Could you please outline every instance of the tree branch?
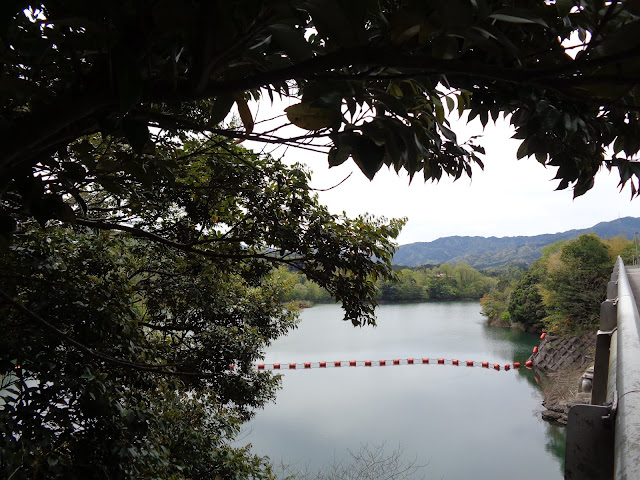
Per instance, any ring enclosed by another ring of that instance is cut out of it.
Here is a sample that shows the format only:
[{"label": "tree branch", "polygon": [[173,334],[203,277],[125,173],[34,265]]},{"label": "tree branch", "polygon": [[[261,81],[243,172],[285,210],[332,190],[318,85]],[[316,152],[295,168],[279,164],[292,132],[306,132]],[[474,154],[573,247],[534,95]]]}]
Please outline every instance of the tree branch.
[{"label": "tree branch", "polygon": [[22,304],[14,299],[2,290],[0,290],[0,297],[2,297],[17,309],[47,329],[65,342],[73,346],[83,353],[91,357],[122,367],[170,376],[206,378],[214,378],[220,375],[219,373],[189,372],[168,370],[166,365],[135,362],[117,358],[92,349],[74,339],[64,332]]},{"label": "tree branch", "polygon": [[190,331],[195,330],[191,327],[180,326],[174,325],[157,325],[144,322],[138,322],[138,326],[139,325],[155,330],[162,331]]},{"label": "tree branch", "polygon": [[[496,82],[516,84],[524,84],[559,90],[566,81],[563,74],[584,72],[588,68],[614,63],[623,59],[638,57],[640,53],[634,48],[606,57],[573,61],[564,65],[543,69],[533,69],[502,67],[496,65],[474,64],[466,61],[437,59],[416,55],[408,55],[397,50],[366,46],[339,50],[279,69],[260,73],[241,79],[210,83],[201,93],[194,90],[191,81],[183,80],[176,85],[161,80],[147,84],[141,100],[141,104],[183,102],[214,98],[221,94],[262,88],[269,85],[297,79],[321,79],[325,76],[334,76],[340,69],[375,65],[381,68],[395,68],[410,69],[413,75],[428,74],[457,75]],[[93,72],[93,77],[87,76],[84,92],[79,96],[77,91],[66,90],[58,94],[49,106],[37,112],[30,112],[12,125],[1,130],[2,137],[8,140],[4,144],[5,153],[0,160],[0,170],[6,172],[21,165],[32,166],[44,153],[63,147],[80,136],[98,132],[99,122],[89,120],[114,103],[108,88]],[[212,130],[212,132],[232,138],[243,138],[265,143],[292,144],[301,139],[317,138],[317,135],[308,135],[291,139],[247,135],[223,130]],[[181,123],[182,128],[199,128],[195,131],[202,131],[202,125],[188,125]],[[354,73],[354,80],[362,73]],[[373,74],[367,78],[376,79]]]},{"label": "tree branch", "polygon": [[102,230],[116,230],[129,233],[137,238],[145,238],[154,242],[188,253],[196,254],[207,258],[216,259],[232,259],[236,260],[259,259],[266,260],[272,262],[292,265],[294,262],[283,257],[257,253],[249,254],[221,254],[196,248],[192,245],[174,241],[153,233],[131,226],[90,219],[76,218],[75,223],[81,225]]}]

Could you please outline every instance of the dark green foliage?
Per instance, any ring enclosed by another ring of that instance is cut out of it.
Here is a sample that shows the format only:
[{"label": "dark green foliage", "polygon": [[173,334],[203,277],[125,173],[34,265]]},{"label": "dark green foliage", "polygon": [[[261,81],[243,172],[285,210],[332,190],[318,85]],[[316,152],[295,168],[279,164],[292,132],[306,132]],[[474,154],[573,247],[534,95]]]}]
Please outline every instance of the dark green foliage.
[{"label": "dark green foliage", "polygon": [[[215,134],[270,143],[305,145],[317,138],[331,140],[326,147],[329,165],[337,165],[350,158],[369,179],[384,166],[429,180],[470,175],[473,167],[482,166],[483,147],[473,140],[460,142],[447,117],[455,112],[486,123],[507,115],[521,143],[517,158],[531,156],[544,165],[557,167],[558,189],[573,187],[576,197],[588,191],[599,168],[618,169],[621,185],[631,185],[632,196],[636,194],[640,164],[631,161],[640,149],[638,44],[639,10],[635,2],[618,0],[605,4],[598,0],[548,2],[537,0],[505,6],[503,1],[369,1],[335,0],[324,2],[306,0],[164,1],[133,0],[96,6],[90,3],[49,0],[30,6],[22,2],[4,2],[0,14],[0,53],[3,67],[0,77],[0,136],[3,140],[0,168],[1,217],[27,212],[42,223],[52,218],[71,222],[75,214],[68,206],[68,199],[79,196],[77,183],[90,176],[105,182],[116,180],[103,171],[114,166],[88,153],[81,138],[99,133],[128,145],[128,152],[117,159],[118,173],[148,180],[156,169],[144,167],[159,145],[158,130],[181,134]],[[309,134],[287,138],[260,132],[249,108],[248,100],[295,94],[299,102],[287,117]],[[241,128],[223,123],[232,107],[240,114]],[[0,238],[6,238],[14,224],[2,221]],[[577,35],[585,44],[568,46]],[[44,167],[56,175],[38,175]]]},{"label": "dark green foliage", "polygon": [[509,324],[508,312],[507,309],[510,296],[512,289],[510,282],[503,280],[498,282],[496,286],[490,292],[483,296],[481,300],[482,314],[487,317],[489,322],[497,324]]},{"label": "dark green foliage", "polygon": [[[638,55],[640,13],[634,2],[528,2],[517,10],[494,0],[376,2],[287,0],[90,2],[46,0],[31,7],[23,2],[5,1],[0,7],[0,139],[0,272],[2,283],[0,358],[4,371],[14,368],[31,384],[4,375],[20,387],[2,408],[0,461],[4,478],[241,478],[270,475],[259,459],[227,446],[239,422],[273,394],[274,380],[248,369],[265,344],[291,325],[291,317],[280,305],[281,288],[268,277],[275,264],[296,268],[342,302],[346,319],[356,324],[373,322],[377,280],[391,280],[392,242],[404,222],[334,216],[318,204],[307,183],[308,173],[242,151],[234,141],[248,139],[269,143],[325,148],[330,166],[352,159],[369,179],[384,165],[429,180],[470,175],[485,150],[473,140],[461,144],[446,117],[453,111],[487,122],[507,114],[522,144],[517,154],[557,168],[558,189],[572,186],[577,196],[589,189],[600,166],[618,169],[621,181],[636,195],[640,164],[630,161],[640,150]],[[260,134],[248,101],[293,93],[301,102],[288,113],[290,121],[309,133],[281,139],[274,130]],[[461,280],[443,270],[435,282],[407,284],[446,298]],[[572,58],[563,42],[576,33],[587,45]],[[571,306],[571,295],[560,296],[556,314]],[[242,125],[224,122],[233,107]],[[465,294],[483,290],[471,281]],[[576,251],[561,262],[582,257]],[[560,281],[562,271],[548,271]]]},{"label": "dark green foliage", "polygon": [[335,301],[327,290],[321,287],[316,283],[297,273],[288,269],[281,267],[276,274],[280,280],[290,286],[288,293],[283,300],[288,301],[308,302],[311,304],[318,302],[324,302]]},{"label": "dark green foliage", "polygon": [[[464,264],[453,266],[447,264],[428,268],[423,267],[414,269],[394,269],[397,277],[391,280],[378,280],[378,300],[385,302],[413,302],[439,300],[472,299],[478,299],[491,290],[497,281],[495,278],[487,276]],[[281,269],[278,274],[285,282],[289,282],[293,285],[291,291],[285,300],[317,302],[331,300],[329,293],[313,282],[293,273]]]},{"label": "dark green foliage", "polygon": [[638,253],[640,253],[640,248],[634,243],[630,243],[620,254],[621,257],[625,265],[632,265],[637,264],[638,258]]},{"label": "dark green foliage", "polygon": [[509,322],[518,324],[528,330],[543,330],[559,332],[577,332],[597,328],[600,312],[600,304],[605,298],[607,283],[613,269],[614,259],[610,250],[614,248],[624,251],[628,249],[626,240],[619,238],[610,239],[606,245],[596,235],[588,234],[573,240],[556,242],[543,249],[543,256],[532,265],[517,281],[509,282],[505,281],[482,300],[483,312],[492,321],[505,315]]},{"label": "dark green foliage", "polygon": [[441,277],[435,279],[431,282],[429,284],[427,288],[427,294],[429,299],[438,300],[452,300],[456,298],[456,293],[454,289],[453,282],[451,279]]},{"label": "dark green foliage", "polygon": [[516,282],[510,295],[507,309],[510,321],[514,323],[520,323],[525,329],[534,331],[539,330],[542,326],[542,321],[547,315],[547,311],[545,307],[539,291],[540,276],[530,271],[523,275],[520,280]]},{"label": "dark green foliage", "polygon": [[272,267],[281,264],[301,272],[337,297],[345,309],[345,319],[357,324],[374,322],[376,279],[393,279],[390,260],[402,221],[334,216],[320,205],[308,184],[309,174],[299,166],[287,167],[268,158],[262,158],[218,138],[205,141],[186,140],[182,146],[167,137],[149,161],[154,166],[145,181],[121,171],[123,145],[116,140],[91,137],[81,141],[104,165],[102,184],[88,178],[82,182],[69,206],[77,217],[71,225],[49,220],[44,229],[26,215],[20,215],[9,246],[0,259],[0,379],[0,475],[4,478],[157,479],[271,478],[269,464],[244,449],[229,446],[242,423],[274,396],[279,379],[253,368],[269,343],[295,326],[295,315],[283,306],[289,287]]},{"label": "dark green foliage", "polygon": [[398,282],[381,281],[379,299],[386,302],[411,301],[449,300],[460,299],[479,299],[495,285],[496,280],[486,276],[465,264],[453,266],[445,264],[438,267],[429,268],[405,269],[398,271]]},{"label": "dark green foliage", "polygon": [[565,324],[568,329],[579,330],[597,328],[600,312],[600,303],[605,299],[607,283],[612,271],[614,263],[610,256],[606,245],[595,235],[583,235],[577,239],[566,243],[560,252],[559,261],[547,267],[547,277],[543,284],[550,293],[547,303],[549,316],[545,321],[548,327]]},{"label": "dark green foliage", "polygon": [[3,330],[0,371],[13,372],[15,399],[3,395],[5,403],[0,409],[0,470],[5,478],[72,478],[208,478],[233,476],[244,470],[249,476],[270,477],[264,460],[228,445],[252,411],[274,397],[278,379],[250,368],[267,344],[294,325],[295,317],[280,305],[281,286],[266,279],[253,287],[257,279],[239,273],[221,272],[216,265],[162,246],[123,235],[53,227],[45,231],[23,225],[9,254],[2,258],[1,290],[32,311],[20,310],[5,297],[0,305]]}]

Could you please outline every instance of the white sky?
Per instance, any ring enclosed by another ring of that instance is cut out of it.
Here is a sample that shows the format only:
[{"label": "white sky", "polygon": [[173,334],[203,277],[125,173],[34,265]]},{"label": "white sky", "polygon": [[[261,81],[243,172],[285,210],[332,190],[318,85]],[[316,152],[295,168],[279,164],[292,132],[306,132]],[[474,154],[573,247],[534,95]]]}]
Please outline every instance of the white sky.
[{"label": "white sky", "polygon": [[[350,216],[366,213],[388,217],[408,217],[408,222],[397,240],[399,244],[428,241],[447,236],[508,236],[544,234],[589,227],[597,223],[627,216],[640,216],[640,199],[630,201],[630,191],[627,186],[621,193],[617,186],[619,179],[616,171],[610,173],[605,169],[597,175],[594,188],[574,201],[573,190],[555,191],[558,181],[553,180],[555,169],[542,167],[533,157],[517,160],[516,151],[521,141],[510,139],[513,132],[506,121],[501,119],[495,127],[491,122],[483,133],[479,120],[468,126],[463,122],[451,122],[459,140],[465,140],[473,134],[484,134],[476,141],[486,149],[486,155],[482,157],[485,169],[474,168],[473,178],[463,177],[455,183],[445,177],[438,183],[425,183],[418,174],[409,186],[408,175],[383,168],[370,183],[351,159],[340,166],[329,169],[326,155],[290,148],[284,153],[287,163],[302,162],[313,171],[311,186],[318,189],[326,189],[339,183],[352,172],[351,176],[336,188],[319,193],[320,201],[334,213],[346,212]],[[269,118],[282,113],[282,105],[264,110],[269,98],[264,98],[259,110],[251,106],[257,120]],[[308,132],[295,127],[287,127],[286,131],[275,132],[279,135],[302,135]],[[268,122],[256,125],[256,133],[267,130],[272,126]],[[246,141],[245,146],[256,149],[259,145]],[[281,149],[274,152],[274,156],[280,156],[285,152]]]}]

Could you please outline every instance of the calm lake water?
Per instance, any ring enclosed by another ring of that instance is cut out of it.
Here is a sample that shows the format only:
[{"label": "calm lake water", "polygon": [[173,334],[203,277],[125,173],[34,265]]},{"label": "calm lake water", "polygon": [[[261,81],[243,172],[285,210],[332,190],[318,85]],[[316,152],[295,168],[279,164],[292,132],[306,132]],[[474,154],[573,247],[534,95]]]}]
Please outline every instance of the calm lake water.
[{"label": "calm lake water", "polygon": [[272,462],[289,464],[292,471],[317,471],[336,461],[350,462],[349,452],[359,452],[364,444],[370,451],[381,447],[385,455],[401,451],[401,462],[422,465],[410,478],[457,480],[484,479],[563,479],[564,430],[541,421],[542,399],[532,371],[525,369],[507,371],[447,365],[409,365],[378,367],[332,368],[333,361],[399,359],[424,357],[481,361],[503,364],[518,361],[524,363],[539,340],[537,336],[514,331],[487,327],[478,302],[449,302],[380,306],[377,311],[378,327],[355,328],[341,321],[341,309],[335,305],[319,305],[302,312],[300,327],[272,345],[264,362],[281,364],[326,361],[327,369],[283,370],[283,387],[274,403],[261,410],[248,425],[239,443],[252,443],[254,453],[270,456]]}]

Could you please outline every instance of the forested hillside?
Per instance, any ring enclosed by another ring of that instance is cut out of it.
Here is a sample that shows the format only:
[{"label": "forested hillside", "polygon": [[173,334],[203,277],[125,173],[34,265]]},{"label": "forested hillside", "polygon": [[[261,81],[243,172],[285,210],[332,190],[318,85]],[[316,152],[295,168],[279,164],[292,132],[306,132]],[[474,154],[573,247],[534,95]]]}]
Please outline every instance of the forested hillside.
[{"label": "forested hillside", "polygon": [[529,265],[542,256],[542,249],[554,242],[576,238],[583,234],[592,233],[603,239],[624,235],[627,239],[632,239],[635,232],[640,231],[640,218],[626,217],[607,222],[602,222],[588,228],[551,234],[545,234],[534,236],[496,237],[475,237],[461,236],[443,237],[431,242],[420,242],[401,245],[393,258],[393,263],[397,265],[417,266],[428,264],[439,264],[448,263],[452,264],[465,263],[475,268],[483,268],[494,267],[511,263]]},{"label": "forested hillside", "polygon": [[607,283],[610,277],[616,258],[620,255],[626,264],[631,264],[635,253],[635,243],[620,236],[603,240],[593,234],[585,234],[576,239],[556,242],[544,248],[543,253],[517,281],[502,281],[487,295],[481,301],[483,313],[493,325],[514,325],[529,331],[543,330],[561,333],[576,333],[596,329],[599,319],[601,302],[605,299]]}]

